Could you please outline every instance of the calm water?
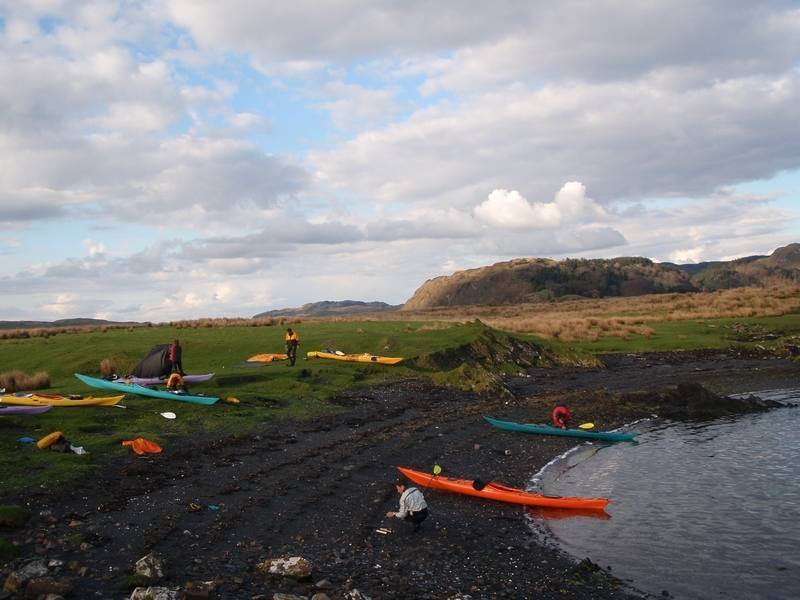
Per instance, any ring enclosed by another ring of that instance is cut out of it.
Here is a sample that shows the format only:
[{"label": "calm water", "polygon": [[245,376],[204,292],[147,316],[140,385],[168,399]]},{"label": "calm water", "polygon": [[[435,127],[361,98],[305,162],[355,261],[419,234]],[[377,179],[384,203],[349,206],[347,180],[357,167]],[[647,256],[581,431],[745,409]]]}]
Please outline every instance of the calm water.
[{"label": "calm water", "polygon": [[[550,465],[533,479],[530,487],[555,494],[601,496],[612,499],[607,509],[610,519],[580,517],[558,519],[533,517],[532,526],[555,537],[562,547],[578,558],[587,557],[642,590],[659,596],[664,589],[677,598],[800,598],[800,407],[700,424],[671,424],[639,423],[633,428],[646,432],[638,436],[639,443],[604,446],[585,445]],[[756,395],[800,403],[800,389],[760,392]]]}]

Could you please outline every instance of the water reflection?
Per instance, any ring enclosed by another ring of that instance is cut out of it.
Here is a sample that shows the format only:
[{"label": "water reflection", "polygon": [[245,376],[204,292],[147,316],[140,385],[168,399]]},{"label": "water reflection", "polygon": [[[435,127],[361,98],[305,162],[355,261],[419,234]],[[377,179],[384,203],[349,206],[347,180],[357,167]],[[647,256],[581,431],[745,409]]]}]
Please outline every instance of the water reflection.
[{"label": "water reflection", "polygon": [[527,507],[526,512],[529,517],[536,520],[555,520],[577,518],[583,518],[603,520],[611,519],[611,516],[604,509],[568,509],[541,507]]}]

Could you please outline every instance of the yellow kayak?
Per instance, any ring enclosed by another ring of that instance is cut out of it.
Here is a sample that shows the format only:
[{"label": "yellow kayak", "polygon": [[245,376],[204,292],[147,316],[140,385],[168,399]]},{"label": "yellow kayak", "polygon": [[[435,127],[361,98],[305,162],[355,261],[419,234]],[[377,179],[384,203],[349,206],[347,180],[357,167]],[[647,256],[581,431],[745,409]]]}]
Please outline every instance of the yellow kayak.
[{"label": "yellow kayak", "polygon": [[352,362],[367,363],[374,363],[390,365],[396,365],[405,359],[398,357],[387,357],[372,355],[368,353],[358,354],[339,354],[324,352],[312,351],[307,353],[308,358],[321,358]]},{"label": "yellow kayak", "polygon": [[94,397],[90,396],[81,398],[74,399],[60,395],[40,394],[33,393],[22,396],[7,394],[0,396],[0,405],[45,406],[43,405],[66,407],[97,406],[110,406],[118,404],[124,397],[124,395],[105,397]]},{"label": "yellow kayak", "polygon": [[256,355],[249,357],[246,362],[259,362],[266,363],[275,361],[288,360],[288,355],[284,354],[256,354]]}]

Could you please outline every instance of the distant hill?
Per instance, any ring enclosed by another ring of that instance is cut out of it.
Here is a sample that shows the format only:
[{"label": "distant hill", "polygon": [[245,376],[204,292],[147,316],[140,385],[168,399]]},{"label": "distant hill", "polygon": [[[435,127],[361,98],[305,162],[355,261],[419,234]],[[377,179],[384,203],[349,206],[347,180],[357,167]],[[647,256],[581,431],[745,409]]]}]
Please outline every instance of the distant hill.
[{"label": "distant hill", "polygon": [[72,319],[63,319],[52,321],[0,321],[0,330],[5,329],[26,329],[49,328],[77,327],[88,326],[92,326],[96,327],[106,325],[122,326],[131,325],[141,325],[141,323],[135,322],[124,322],[110,321],[101,319],[83,318],[76,318]]},{"label": "distant hill", "polygon": [[450,276],[437,277],[424,283],[404,306],[402,310],[415,310],[433,307],[475,304],[505,304],[543,301],[566,296],[596,297],[615,296],[633,296],[653,293],[689,291],[693,289],[688,273],[677,268],[657,264],[646,258],[634,257],[623,257],[614,259],[567,259],[560,261],[545,259],[517,259],[484,267],[457,272]]},{"label": "distant hill", "polygon": [[768,285],[786,283],[800,284],[800,244],[796,243],[776,249],[770,256],[753,256],[714,264],[698,272],[692,276],[692,282],[701,291],[711,291],[735,287]]},{"label": "distant hill", "polygon": [[420,286],[401,310],[417,310],[436,307],[478,304],[509,304],[543,301],[571,296],[590,297],[632,296],[656,293],[706,291],[736,287],[782,283],[800,284],[800,243],[776,249],[771,256],[753,256],[730,261],[718,261],[686,265],[667,263],[655,263],[649,259],[640,257],[625,257],[610,259],[567,259],[559,261],[539,258],[522,258],[430,279]]},{"label": "distant hill", "polygon": [[254,315],[253,319],[273,317],[309,317],[336,316],[375,312],[392,311],[401,307],[381,302],[369,302],[345,300],[343,301],[323,301],[308,303],[296,308],[287,308],[268,311]]}]

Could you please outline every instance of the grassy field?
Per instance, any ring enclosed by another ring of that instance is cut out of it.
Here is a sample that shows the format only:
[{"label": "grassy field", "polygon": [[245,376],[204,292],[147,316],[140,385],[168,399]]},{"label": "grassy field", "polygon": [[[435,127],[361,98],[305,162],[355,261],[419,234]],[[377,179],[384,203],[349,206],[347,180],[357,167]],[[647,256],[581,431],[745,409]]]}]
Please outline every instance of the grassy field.
[{"label": "grassy field", "polygon": [[[18,369],[27,373],[48,372],[53,393],[107,395],[114,393],[88,388],[72,376],[76,372],[97,376],[103,359],[113,360],[119,374],[127,374],[152,346],[179,338],[184,349],[183,365],[188,373],[216,372],[216,377],[208,383],[192,385],[190,392],[223,397],[234,396],[242,402],[235,406],[220,402],[210,408],[176,401],[127,396],[122,403],[125,407],[55,408],[40,416],[0,416],[0,493],[8,485],[50,484],[88,468],[110,456],[131,451],[121,446],[120,441],[142,436],[167,446],[188,435],[212,431],[245,435],[264,421],[282,418],[304,418],[339,410],[326,400],[342,390],[379,383],[390,379],[420,375],[411,367],[348,363],[318,359],[303,360],[306,351],[332,347],[347,352],[367,352],[392,356],[412,357],[468,343],[486,329],[479,323],[464,324],[347,322],[302,324],[294,326],[302,338],[297,366],[280,363],[253,366],[244,362],[251,354],[283,351],[284,327],[234,327],[173,329],[166,327],[123,329],[0,341],[0,363],[5,371]],[[75,445],[84,446],[91,454],[83,457],[42,451],[16,442],[22,435],[38,439],[53,431],[60,431]],[[171,421],[160,416],[160,412],[173,411],[179,416]]]},{"label": "grassy field", "polygon": [[651,330],[647,335],[632,334],[625,338],[614,336],[602,337],[593,341],[563,341],[551,340],[547,343],[556,350],[569,349],[596,354],[619,352],[649,352],[682,351],[705,349],[719,349],[740,346],[748,348],[761,347],[781,353],[785,351],[786,344],[800,344],[800,312],[778,316],[764,317],[661,321],[648,323]]},{"label": "grassy field", "polygon": [[[419,370],[412,363],[393,367],[302,358],[307,351],[331,347],[347,352],[362,352],[410,358],[455,348],[475,341],[489,331],[481,322],[315,321],[293,325],[301,337],[300,357],[295,368],[283,363],[253,366],[244,361],[255,353],[282,352],[284,327],[147,327],[0,340],[0,363],[3,371],[48,372],[52,392],[109,395],[86,387],[72,376],[76,372],[97,376],[103,359],[113,360],[119,374],[127,374],[152,346],[179,338],[184,348],[184,367],[188,373],[216,372],[212,381],[191,386],[191,393],[240,398],[240,406],[221,402],[209,408],[175,401],[126,396],[123,407],[55,408],[42,416],[0,416],[0,493],[16,487],[54,486],[114,456],[131,451],[120,444],[122,440],[143,436],[168,447],[189,436],[211,432],[247,435],[262,423],[276,419],[312,417],[341,410],[328,400],[339,391],[405,377],[429,377],[443,384],[465,383],[464,373],[456,368],[448,374]],[[631,333],[626,338],[610,335],[591,341],[543,340],[530,334],[516,333],[517,337],[542,343],[559,355],[574,361],[597,353],[659,351],[758,345],[778,350],[800,339],[800,312],[780,316],[649,321],[647,335]],[[38,439],[57,429],[75,445],[86,447],[90,455],[60,454],[17,443],[22,435]],[[177,420],[167,420],[158,414],[167,410],[177,413]]]}]

